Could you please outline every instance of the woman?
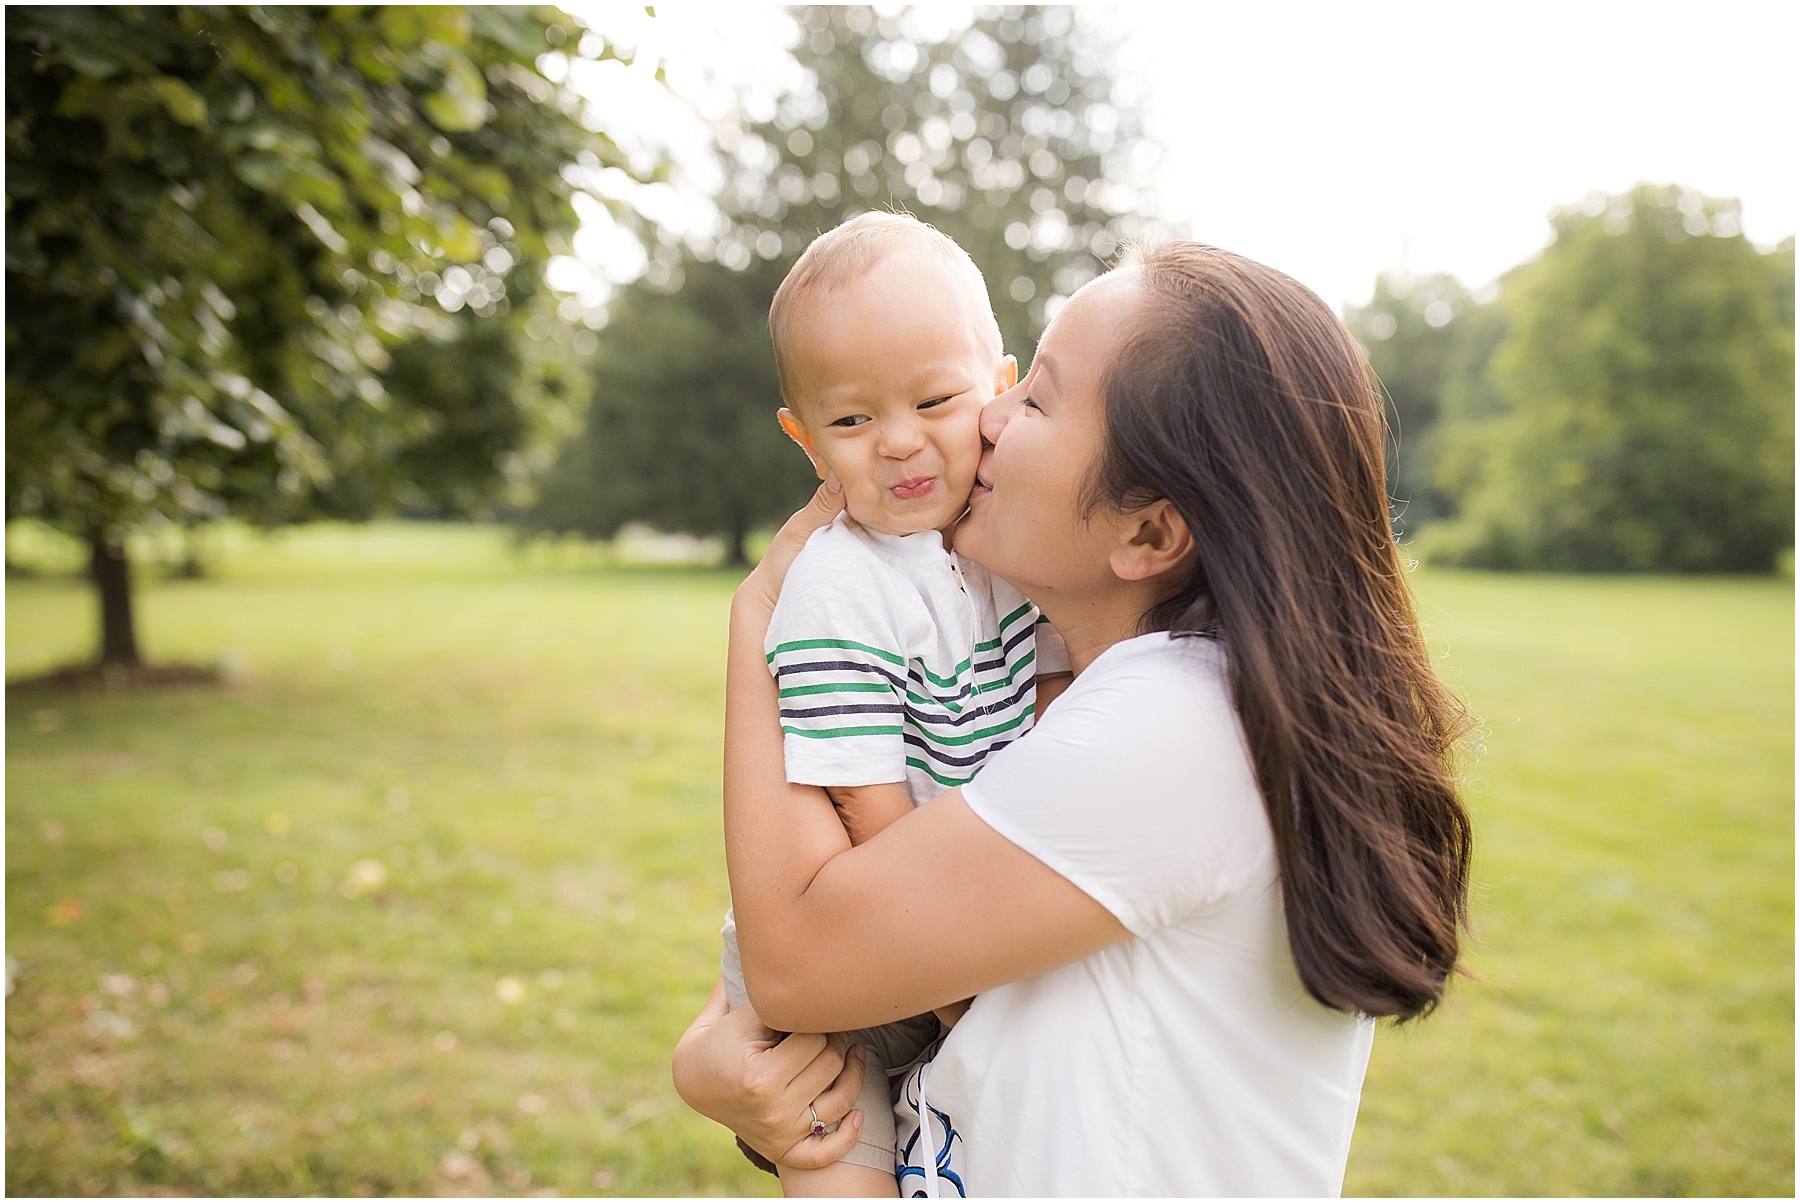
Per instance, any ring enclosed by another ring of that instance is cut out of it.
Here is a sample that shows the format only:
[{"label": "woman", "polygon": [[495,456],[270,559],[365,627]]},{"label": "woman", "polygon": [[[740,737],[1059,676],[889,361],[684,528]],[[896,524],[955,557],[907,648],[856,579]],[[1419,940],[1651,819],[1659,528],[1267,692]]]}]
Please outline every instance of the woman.
[{"label": "woman", "polygon": [[[749,994],[762,1021],[785,1032],[844,1031],[978,997],[923,1073],[933,1186],[966,1194],[1325,1194],[1339,1191],[1375,1016],[1409,1019],[1431,1010],[1456,968],[1471,836],[1454,784],[1452,754],[1467,720],[1431,672],[1387,519],[1379,399],[1351,337],[1318,298],[1281,273],[1209,247],[1176,242],[1081,289],[1049,327],[1028,376],[985,411],[983,465],[957,547],[1032,598],[1065,638],[1077,677],[1032,733],[994,758],[980,774],[852,849],[823,793],[784,782],[776,694],[760,651],[784,553],[749,578],[733,603],[726,746],[726,845]],[[721,1016],[713,1003],[676,1052],[677,1085],[692,1104],[793,1165],[831,1159],[854,1138],[857,1115],[834,1134],[802,1136],[846,1115],[858,1075],[821,1036],[776,1042],[754,1015]],[[829,507],[822,503],[783,534],[801,539]]]}]

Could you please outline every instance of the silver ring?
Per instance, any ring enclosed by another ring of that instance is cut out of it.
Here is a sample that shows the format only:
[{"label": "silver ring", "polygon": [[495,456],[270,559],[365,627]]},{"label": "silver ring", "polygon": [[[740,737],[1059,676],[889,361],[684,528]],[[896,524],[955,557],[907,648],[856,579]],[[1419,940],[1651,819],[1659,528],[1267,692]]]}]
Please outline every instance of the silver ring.
[{"label": "silver ring", "polygon": [[809,1104],[808,1109],[811,1116],[811,1135],[816,1136],[824,1136],[827,1132],[827,1127],[818,1117],[815,1108]]}]

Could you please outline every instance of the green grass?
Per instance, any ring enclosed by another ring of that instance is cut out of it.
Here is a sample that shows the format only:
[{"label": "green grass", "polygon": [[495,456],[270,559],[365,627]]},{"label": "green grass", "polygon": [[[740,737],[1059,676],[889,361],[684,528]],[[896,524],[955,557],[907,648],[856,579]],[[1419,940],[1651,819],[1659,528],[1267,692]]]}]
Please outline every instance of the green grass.
[{"label": "green grass", "polygon": [[[668,1083],[667,1052],[711,984],[725,894],[717,804],[725,610],[735,578],[718,570],[624,567],[573,545],[515,556],[495,530],[394,525],[219,537],[214,579],[189,583],[142,572],[140,627],[151,658],[226,663],[228,685],[152,692],[8,692],[7,936],[18,979],[7,1001],[7,1189],[13,1193],[771,1193],[719,1129],[679,1106]],[[1792,583],[1428,575],[1419,582],[1445,671],[1489,726],[1471,769],[1480,843],[1473,971],[1436,1017],[1378,1038],[1346,1184],[1352,1194],[1792,1194]],[[92,602],[77,579],[46,575],[8,579],[7,652],[11,678],[80,657],[92,636]],[[28,530],[9,543],[16,559],[73,567],[68,550]]]}]

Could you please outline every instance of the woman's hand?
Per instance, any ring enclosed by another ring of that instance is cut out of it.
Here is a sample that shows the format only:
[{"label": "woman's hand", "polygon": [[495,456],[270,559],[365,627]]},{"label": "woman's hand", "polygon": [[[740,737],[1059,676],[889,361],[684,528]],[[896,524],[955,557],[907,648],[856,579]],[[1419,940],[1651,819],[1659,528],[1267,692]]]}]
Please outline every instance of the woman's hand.
[{"label": "woman's hand", "polygon": [[844,507],[843,489],[835,474],[828,474],[807,504],[787,520],[777,533],[769,548],[739,588],[737,598],[752,601],[772,613],[787,571],[812,534],[830,523]]},{"label": "woman's hand", "polygon": [[[674,1050],[672,1070],[676,1090],[692,1109],[733,1130],[744,1142],[775,1164],[796,1169],[816,1169],[831,1165],[846,1154],[861,1133],[862,1111],[851,1109],[861,1088],[866,1053],[843,1035],[783,1034],[765,1026],[750,1005],[729,1011],[721,980]],[[811,1136],[814,1115],[827,1126],[844,1121],[835,1132]]]}]

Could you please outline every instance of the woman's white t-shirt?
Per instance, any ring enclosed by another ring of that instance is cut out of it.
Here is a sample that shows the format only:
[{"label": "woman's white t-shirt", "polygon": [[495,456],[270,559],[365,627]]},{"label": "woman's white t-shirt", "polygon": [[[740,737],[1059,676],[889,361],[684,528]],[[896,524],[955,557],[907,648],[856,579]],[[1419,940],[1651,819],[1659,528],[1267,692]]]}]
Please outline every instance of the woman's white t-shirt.
[{"label": "woman's white t-shirt", "polygon": [[1290,955],[1271,834],[1229,690],[1224,653],[1216,641],[1158,633],[1115,644],[1082,672],[1029,736],[996,754],[962,793],[977,816],[1105,906],[1134,936],[1053,972],[981,993],[926,1070],[930,1106],[948,1116],[957,1133],[946,1159],[969,1196],[1337,1195],[1341,1185],[1373,1033],[1372,1022],[1328,1010],[1305,993]]}]

